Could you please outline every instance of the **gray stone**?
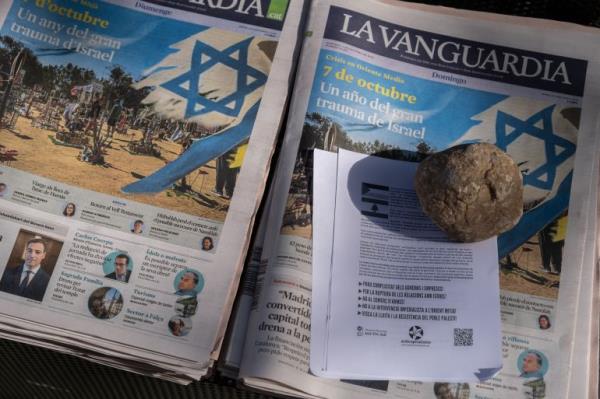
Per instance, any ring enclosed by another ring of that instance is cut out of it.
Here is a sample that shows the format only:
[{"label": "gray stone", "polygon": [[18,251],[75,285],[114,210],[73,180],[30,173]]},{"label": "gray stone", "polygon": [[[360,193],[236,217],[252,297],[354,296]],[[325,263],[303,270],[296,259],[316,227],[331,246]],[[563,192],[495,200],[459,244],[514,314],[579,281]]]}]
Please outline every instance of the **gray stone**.
[{"label": "gray stone", "polygon": [[454,241],[467,242],[481,241],[509,230],[518,222],[522,214],[523,202],[523,190],[522,177],[516,164],[509,156],[494,145],[485,143],[479,143],[456,146],[429,156],[418,167],[415,178],[415,186],[418,198],[425,213]]}]

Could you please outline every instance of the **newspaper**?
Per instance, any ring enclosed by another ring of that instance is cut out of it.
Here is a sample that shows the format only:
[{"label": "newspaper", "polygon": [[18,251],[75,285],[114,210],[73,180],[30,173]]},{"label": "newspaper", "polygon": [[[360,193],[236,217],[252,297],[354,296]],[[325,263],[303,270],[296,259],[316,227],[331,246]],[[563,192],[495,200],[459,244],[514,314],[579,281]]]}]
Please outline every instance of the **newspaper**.
[{"label": "newspaper", "polygon": [[13,0],[0,3],[0,271],[1,333],[4,337],[36,343],[144,373],[176,379],[199,378],[218,356],[243,265],[252,226],[264,188],[295,65],[304,0],[203,1],[141,0]]},{"label": "newspaper", "polygon": [[[593,281],[595,223],[588,223],[589,215],[596,215],[594,183],[597,179],[596,138],[600,57],[595,49],[599,37],[596,31],[566,24],[459,11],[393,2],[316,0],[312,5],[286,133],[273,190],[270,224],[265,233],[262,262],[266,264],[263,290],[250,320],[240,374],[246,386],[305,397],[356,398],[386,396],[408,398],[452,397],[457,398],[565,398],[570,385],[575,335],[591,337],[575,325],[580,303],[585,298],[579,289]],[[514,230],[498,238],[503,369],[500,374],[485,383],[425,383],[413,381],[340,381],[318,378],[309,371],[311,292],[311,204],[312,148],[334,151],[340,148],[367,153],[386,153],[395,158],[418,161],[429,153],[460,143],[477,141],[491,142],[509,153],[521,167],[525,184],[524,218]]]}]

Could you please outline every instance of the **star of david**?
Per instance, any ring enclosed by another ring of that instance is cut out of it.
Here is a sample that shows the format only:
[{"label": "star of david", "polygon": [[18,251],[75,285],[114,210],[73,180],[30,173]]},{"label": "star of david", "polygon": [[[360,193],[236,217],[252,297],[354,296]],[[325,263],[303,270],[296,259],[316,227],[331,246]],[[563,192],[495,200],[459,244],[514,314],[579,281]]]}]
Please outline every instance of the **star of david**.
[{"label": "star of david", "polygon": [[[215,111],[228,116],[238,117],[246,96],[265,84],[267,78],[265,74],[249,65],[247,61],[249,48],[252,38],[248,38],[225,49],[220,51],[200,41],[196,41],[192,54],[190,70],[160,86],[187,100],[185,115],[185,119]],[[222,64],[236,71],[236,91],[220,99],[216,100],[209,98],[206,93],[199,93],[200,82],[203,74],[218,64]],[[184,87],[187,83],[188,88]]]},{"label": "star of david", "polygon": [[508,152],[508,146],[524,134],[530,135],[543,141],[546,162],[534,170],[526,174],[523,179],[523,184],[533,186],[542,189],[549,190],[553,187],[558,167],[575,153],[575,145],[566,139],[555,134],[552,124],[552,114],[555,106],[552,105],[536,113],[525,120],[520,119],[498,110],[496,122],[496,145],[501,149]]}]

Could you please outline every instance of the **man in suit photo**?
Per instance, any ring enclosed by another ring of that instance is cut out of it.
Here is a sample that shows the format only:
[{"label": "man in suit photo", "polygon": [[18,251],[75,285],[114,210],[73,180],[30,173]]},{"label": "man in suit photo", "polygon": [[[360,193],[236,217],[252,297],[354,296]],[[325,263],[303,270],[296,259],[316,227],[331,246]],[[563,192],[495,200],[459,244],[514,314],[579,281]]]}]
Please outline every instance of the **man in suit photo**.
[{"label": "man in suit photo", "polygon": [[113,279],[119,281],[125,282],[127,283],[129,279],[132,271],[128,269],[129,264],[130,260],[129,256],[125,254],[120,254],[115,257],[114,264],[114,271],[104,276],[107,278]]},{"label": "man in suit photo", "polygon": [[197,271],[187,270],[181,277],[177,285],[177,290],[174,295],[185,296],[197,296],[199,292],[203,288],[203,283],[198,287],[201,277]]},{"label": "man in suit photo", "polygon": [[45,292],[50,278],[50,276],[42,267],[42,263],[46,257],[47,251],[47,243],[41,238],[33,238],[26,243],[25,258],[23,264],[13,267],[7,267],[0,281],[0,290],[9,293],[38,301],[42,301]]}]

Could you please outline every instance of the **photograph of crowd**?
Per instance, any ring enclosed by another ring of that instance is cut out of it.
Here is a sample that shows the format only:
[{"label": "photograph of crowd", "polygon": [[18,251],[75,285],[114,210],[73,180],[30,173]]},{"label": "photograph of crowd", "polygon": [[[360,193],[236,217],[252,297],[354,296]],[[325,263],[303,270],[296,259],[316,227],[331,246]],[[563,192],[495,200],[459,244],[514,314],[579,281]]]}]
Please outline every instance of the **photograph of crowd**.
[{"label": "photograph of crowd", "polygon": [[136,88],[134,77],[121,65],[113,65],[101,76],[93,70],[73,64],[47,64],[22,43],[6,35],[0,37],[0,158],[0,164],[45,177],[63,183],[172,210],[220,221],[225,218],[247,146],[247,140],[218,157],[199,167],[158,193],[124,194],[123,188],[148,176],[177,159],[196,141],[226,129],[227,125],[217,126],[160,116],[152,106],[141,102],[151,91],[149,87]]}]

